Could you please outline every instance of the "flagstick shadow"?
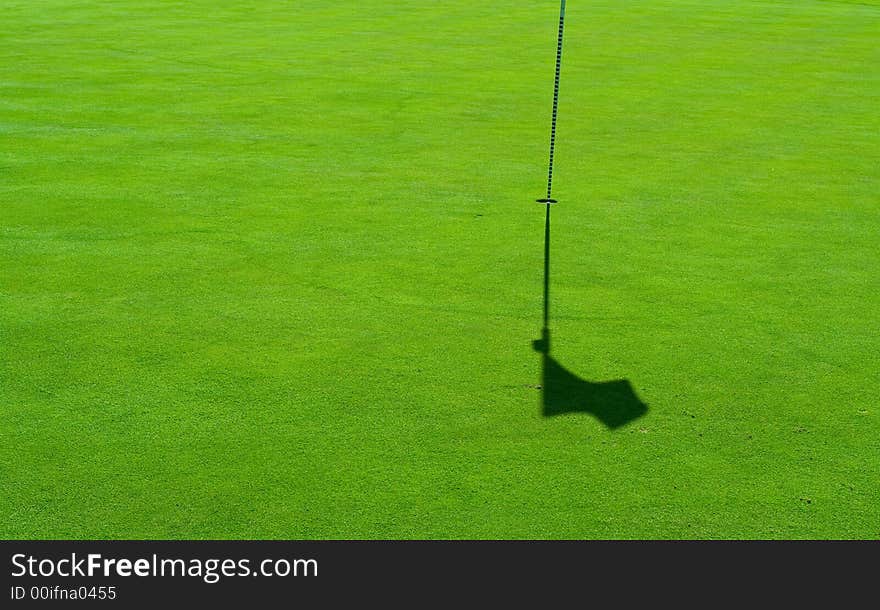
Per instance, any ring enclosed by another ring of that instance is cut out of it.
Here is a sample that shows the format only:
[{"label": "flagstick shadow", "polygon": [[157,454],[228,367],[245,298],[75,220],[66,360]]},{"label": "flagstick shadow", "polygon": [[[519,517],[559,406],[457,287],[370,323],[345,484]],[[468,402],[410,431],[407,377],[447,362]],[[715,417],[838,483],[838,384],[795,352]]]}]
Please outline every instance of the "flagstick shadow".
[{"label": "flagstick shadow", "polygon": [[625,379],[597,382],[592,382],[581,378],[568,370],[552,357],[549,325],[549,282],[550,206],[548,203],[545,223],[544,278],[544,322],[541,339],[532,342],[533,349],[541,354],[541,392],[542,416],[547,417],[573,413],[584,413],[592,415],[611,430],[621,427],[646,414],[649,407],[640,400],[629,381]]}]

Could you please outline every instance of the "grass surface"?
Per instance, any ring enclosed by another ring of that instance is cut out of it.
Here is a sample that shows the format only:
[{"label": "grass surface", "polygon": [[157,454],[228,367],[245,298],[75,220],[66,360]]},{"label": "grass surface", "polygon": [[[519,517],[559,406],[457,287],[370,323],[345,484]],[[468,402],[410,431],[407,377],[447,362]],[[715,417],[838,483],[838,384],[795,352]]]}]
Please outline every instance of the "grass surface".
[{"label": "grass surface", "polygon": [[6,1],[0,46],[0,536],[67,538],[717,538],[880,538],[880,356],[880,197],[880,3],[800,1],[581,1],[568,3],[554,192],[551,312],[555,359],[589,381],[628,379],[649,411],[613,432],[587,414],[541,417],[540,358],[529,346],[541,329],[543,208],[531,202],[543,194],[558,3],[554,2],[265,2],[238,8],[207,1],[83,3]]}]

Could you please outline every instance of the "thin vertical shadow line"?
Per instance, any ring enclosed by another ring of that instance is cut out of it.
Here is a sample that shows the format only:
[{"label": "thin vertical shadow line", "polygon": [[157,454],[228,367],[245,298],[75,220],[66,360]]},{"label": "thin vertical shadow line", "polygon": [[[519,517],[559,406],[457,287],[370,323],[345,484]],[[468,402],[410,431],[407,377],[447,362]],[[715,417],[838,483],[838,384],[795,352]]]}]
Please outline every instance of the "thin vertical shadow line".
[{"label": "thin vertical shadow line", "polygon": [[545,329],[549,327],[549,288],[550,266],[550,217],[551,219],[550,205],[546,205],[546,209],[544,239],[544,264],[543,269],[544,273],[543,280],[543,326]]}]

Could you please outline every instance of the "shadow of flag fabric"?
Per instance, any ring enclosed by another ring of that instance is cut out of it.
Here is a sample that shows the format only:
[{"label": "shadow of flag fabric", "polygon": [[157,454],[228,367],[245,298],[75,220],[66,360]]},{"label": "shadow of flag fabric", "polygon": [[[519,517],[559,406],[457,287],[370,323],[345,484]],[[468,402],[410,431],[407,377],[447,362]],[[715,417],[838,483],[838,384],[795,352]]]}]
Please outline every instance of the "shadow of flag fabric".
[{"label": "shadow of flag fabric", "polygon": [[648,409],[647,405],[640,400],[629,381],[625,379],[601,382],[592,382],[580,378],[563,367],[546,352],[542,352],[542,412],[545,417],[574,413],[586,413],[595,417],[610,429],[618,428],[644,415]]}]

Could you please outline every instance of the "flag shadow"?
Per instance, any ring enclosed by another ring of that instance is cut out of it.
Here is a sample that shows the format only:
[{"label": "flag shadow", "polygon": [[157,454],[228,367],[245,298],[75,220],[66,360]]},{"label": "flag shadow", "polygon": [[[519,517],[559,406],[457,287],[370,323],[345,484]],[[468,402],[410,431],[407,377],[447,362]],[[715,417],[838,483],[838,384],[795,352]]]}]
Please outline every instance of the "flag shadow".
[{"label": "flag shadow", "polygon": [[533,342],[533,348],[541,354],[541,390],[542,416],[549,417],[573,413],[585,413],[594,416],[609,429],[613,430],[647,414],[648,406],[640,400],[629,381],[625,379],[599,382],[594,382],[582,379],[562,366],[550,354],[549,330],[545,327],[542,332],[542,339]]}]

